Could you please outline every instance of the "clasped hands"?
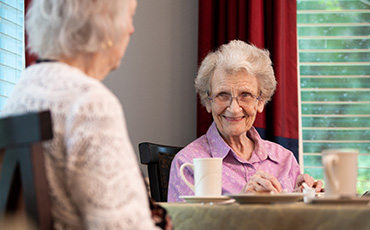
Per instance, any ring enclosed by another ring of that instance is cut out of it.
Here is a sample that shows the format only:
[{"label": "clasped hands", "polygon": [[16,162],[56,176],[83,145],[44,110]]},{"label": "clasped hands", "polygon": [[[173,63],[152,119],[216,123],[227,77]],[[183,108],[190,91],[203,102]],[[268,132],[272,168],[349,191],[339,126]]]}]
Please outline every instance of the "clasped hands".
[{"label": "clasped hands", "polygon": [[[247,183],[242,190],[242,192],[247,193],[278,193],[283,192],[282,186],[276,178],[276,177],[268,173],[259,170],[255,173]],[[303,186],[302,184],[305,183],[310,187],[315,188],[315,191],[318,192],[322,191],[323,183],[321,180],[315,181],[310,175],[306,174],[302,174],[297,177],[295,187],[293,192],[302,192]]]}]

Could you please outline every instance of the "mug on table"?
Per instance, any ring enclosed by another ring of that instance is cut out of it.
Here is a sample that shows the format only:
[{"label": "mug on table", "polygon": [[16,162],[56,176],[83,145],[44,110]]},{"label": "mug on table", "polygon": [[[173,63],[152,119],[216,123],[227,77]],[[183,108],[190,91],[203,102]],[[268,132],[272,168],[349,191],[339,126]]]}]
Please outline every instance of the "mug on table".
[{"label": "mug on table", "polygon": [[357,195],[357,189],[356,185],[357,181],[357,174],[358,164],[357,159],[359,152],[355,149],[331,149],[322,151],[322,161],[324,170],[325,184],[325,196],[334,196],[338,197],[345,196],[353,197]]},{"label": "mug on table", "polygon": [[[195,192],[195,196],[221,196],[221,192],[222,188],[221,186],[222,180],[222,158],[193,158],[193,164],[189,163],[184,163],[180,168],[180,175],[182,179],[187,185],[190,188]],[[190,183],[184,174],[184,169],[187,167],[192,167],[194,174],[194,184]]]}]

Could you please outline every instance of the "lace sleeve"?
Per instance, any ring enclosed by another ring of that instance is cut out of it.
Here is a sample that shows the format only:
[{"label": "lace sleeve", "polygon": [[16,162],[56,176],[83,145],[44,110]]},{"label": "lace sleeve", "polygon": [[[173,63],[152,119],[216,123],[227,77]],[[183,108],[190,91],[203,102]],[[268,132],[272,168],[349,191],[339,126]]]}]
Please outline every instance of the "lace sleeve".
[{"label": "lace sleeve", "polygon": [[70,112],[69,117],[66,121],[66,138],[67,153],[66,180],[71,199],[82,217],[86,229],[156,229],[152,220],[148,204],[148,199],[134,152],[128,137],[122,110],[118,101],[112,94],[97,94],[78,99]]}]

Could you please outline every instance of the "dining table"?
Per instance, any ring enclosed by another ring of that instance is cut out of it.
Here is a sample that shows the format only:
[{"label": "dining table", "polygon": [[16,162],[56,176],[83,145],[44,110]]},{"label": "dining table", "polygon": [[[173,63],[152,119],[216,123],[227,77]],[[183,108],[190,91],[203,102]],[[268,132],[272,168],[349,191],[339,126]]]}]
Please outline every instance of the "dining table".
[{"label": "dining table", "polygon": [[271,230],[275,229],[288,230],[292,229],[313,230],[336,230],[340,229],[347,230],[352,229],[357,230],[366,229],[370,229],[370,203],[366,204],[346,203],[331,203],[327,204],[315,203],[306,203],[302,201],[294,202],[258,204],[247,204],[234,202],[206,203],[193,203],[179,202],[169,203],[163,202],[159,204],[165,208],[172,220],[175,230],[230,230],[234,229]]}]

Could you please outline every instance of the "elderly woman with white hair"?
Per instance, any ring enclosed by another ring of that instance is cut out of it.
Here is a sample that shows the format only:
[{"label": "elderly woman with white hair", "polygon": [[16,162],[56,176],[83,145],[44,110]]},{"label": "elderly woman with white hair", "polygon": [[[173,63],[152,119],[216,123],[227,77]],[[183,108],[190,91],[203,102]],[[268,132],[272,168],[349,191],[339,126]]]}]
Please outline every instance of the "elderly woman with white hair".
[{"label": "elderly woman with white hair", "polygon": [[[320,191],[322,185],[322,181],[316,181],[307,174],[301,174],[298,164],[292,152],[277,144],[269,141],[263,140],[253,126],[258,111],[262,112],[266,103],[271,99],[276,87],[276,82],[268,50],[259,49],[242,41],[233,40],[228,44],[221,46],[219,50],[209,53],[203,61],[199,69],[195,82],[195,87],[202,103],[213,117],[213,122],[206,134],[189,144],[176,155],[171,166],[168,196],[168,202],[181,201],[180,195],[194,195],[193,191],[181,179],[179,170],[181,165],[185,163],[192,163],[194,158],[209,158],[215,157],[223,159],[222,176],[222,194],[245,192],[249,193],[264,192],[300,191],[303,181]],[[193,181],[193,172],[189,167],[184,170],[185,176],[189,181]]]},{"label": "elderly woman with white hair", "polygon": [[51,141],[44,144],[46,170],[52,201],[52,215],[55,229],[157,229],[150,210],[147,191],[127,132],[123,111],[118,99],[101,82],[109,72],[117,68],[125,52],[131,36],[134,32],[133,19],[137,4],[136,0],[33,0],[27,14],[26,23],[28,35],[28,48],[40,58],[38,63],[26,68],[3,109],[2,116],[18,114],[33,111],[51,110],[54,136]]}]

